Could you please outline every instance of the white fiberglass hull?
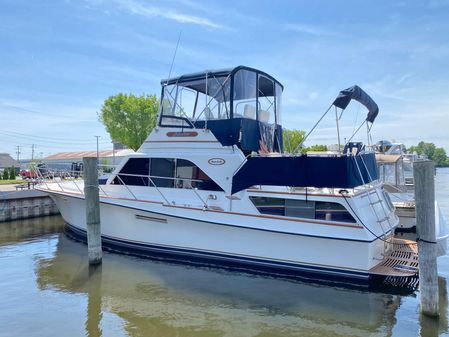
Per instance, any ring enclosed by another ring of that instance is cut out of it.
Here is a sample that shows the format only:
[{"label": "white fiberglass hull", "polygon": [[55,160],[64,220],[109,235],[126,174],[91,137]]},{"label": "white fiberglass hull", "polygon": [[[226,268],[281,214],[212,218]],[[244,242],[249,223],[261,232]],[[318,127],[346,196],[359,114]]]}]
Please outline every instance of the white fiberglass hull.
[{"label": "white fiberglass hull", "polygon": [[[135,251],[177,256],[184,258],[200,259],[234,265],[253,267],[271,272],[282,272],[298,274],[319,274],[323,276],[347,278],[365,281],[369,279],[369,270],[380,262],[381,253],[385,244],[379,240],[353,239],[312,235],[292,231],[292,226],[288,227],[279,221],[279,230],[267,229],[258,217],[249,217],[236,214],[186,209],[177,209],[155,203],[131,200],[115,200],[101,197],[101,230],[104,243]],[[58,205],[62,215],[73,231],[85,236],[86,227],[84,199],[80,196],[52,193],[52,197]],[[346,228],[347,231],[362,231],[358,228]]]},{"label": "white fiberglass hull", "polygon": [[[435,201],[435,232],[437,244],[437,256],[443,256],[447,254],[447,249],[449,233],[449,229],[444,217],[440,209],[437,201]],[[399,218],[399,224],[397,228],[398,232],[416,232],[416,220],[415,207],[413,206],[402,205],[400,202],[395,205],[396,209],[396,213]],[[393,193],[393,198],[395,197]]]}]

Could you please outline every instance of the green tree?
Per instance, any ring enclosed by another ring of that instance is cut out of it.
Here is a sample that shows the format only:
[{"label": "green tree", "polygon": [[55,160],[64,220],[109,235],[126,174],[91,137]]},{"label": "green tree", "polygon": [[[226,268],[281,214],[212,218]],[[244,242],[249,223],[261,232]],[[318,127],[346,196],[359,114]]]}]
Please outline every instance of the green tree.
[{"label": "green tree", "polygon": [[139,96],[128,94],[120,93],[106,99],[98,115],[100,121],[104,124],[107,131],[112,139],[126,145],[133,150],[137,150],[145,140],[155,126],[156,122],[159,103],[155,95],[149,95],[143,94]]},{"label": "green tree", "polygon": [[415,152],[419,155],[425,155],[430,159],[434,161],[436,166],[449,166],[449,161],[444,148],[436,147],[435,144],[421,141],[417,146],[411,146],[408,150],[409,153],[415,153]]},{"label": "green tree", "polygon": [[9,180],[9,169],[5,167],[3,173],[3,180]]},{"label": "green tree", "polygon": [[420,141],[417,146],[412,146],[409,148],[409,152],[411,153],[415,152],[420,155],[425,155],[430,159],[432,158],[436,147],[435,146],[433,143],[429,143],[422,141]]},{"label": "green tree", "polygon": [[283,129],[283,137],[284,151],[288,153],[293,153],[297,148],[300,143],[301,143],[305,136],[305,131],[292,129],[293,130]]},{"label": "green tree", "polygon": [[306,152],[311,151],[318,152],[322,152],[327,151],[327,146],[325,145],[320,145],[316,144],[318,145],[313,145],[304,149],[305,151]]},{"label": "green tree", "polygon": [[437,147],[439,148],[435,148],[432,158],[432,159],[435,163],[436,166],[445,166],[447,158],[445,150],[443,148]]},{"label": "green tree", "polygon": [[12,166],[9,170],[9,179],[11,180],[15,180],[16,178],[16,171],[14,166]]}]

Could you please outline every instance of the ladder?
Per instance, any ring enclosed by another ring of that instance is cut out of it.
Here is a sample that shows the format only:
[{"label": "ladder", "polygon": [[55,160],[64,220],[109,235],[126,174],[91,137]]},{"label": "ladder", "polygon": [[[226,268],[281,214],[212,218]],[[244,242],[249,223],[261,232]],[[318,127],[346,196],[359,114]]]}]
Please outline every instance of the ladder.
[{"label": "ladder", "polygon": [[[377,198],[375,202],[371,197],[371,191],[367,191],[367,195],[370,205],[373,209],[375,215],[377,219],[377,222],[380,226],[383,234],[384,252],[384,257],[387,250],[387,232],[383,226],[383,222],[388,221],[388,226],[390,231],[392,230],[392,226],[390,220],[389,214],[385,208],[384,201],[379,194],[378,189],[374,188]],[[355,156],[353,158],[362,181],[364,185],[366,184]],[[384,218],[380,217],[375,206],[375,205],[380,203],[382,210],[384,214]],[[373,180],[370,174],[362,157],[361,156],[362,163],[363,163],[371,181]]]}]

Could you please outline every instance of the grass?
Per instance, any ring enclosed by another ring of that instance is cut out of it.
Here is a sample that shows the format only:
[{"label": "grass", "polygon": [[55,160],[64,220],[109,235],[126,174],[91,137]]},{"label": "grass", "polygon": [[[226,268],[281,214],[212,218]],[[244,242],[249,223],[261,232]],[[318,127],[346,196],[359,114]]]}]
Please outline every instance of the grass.
[{"label": "grass", "polygon": [[27,181],[23,179],[16,179],[14,180],[0,180],[0,185],[11,184],[19,184],[24,183]]}]

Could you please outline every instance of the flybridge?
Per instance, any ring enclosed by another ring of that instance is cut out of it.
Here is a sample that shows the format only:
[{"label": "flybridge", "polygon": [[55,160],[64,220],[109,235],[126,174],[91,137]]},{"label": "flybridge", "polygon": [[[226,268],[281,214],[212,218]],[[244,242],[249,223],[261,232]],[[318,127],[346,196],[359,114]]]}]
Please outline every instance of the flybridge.
[{"label": "flybridge", "polygon": [[282,152],[281,103],[283,87],[275,78],[259,70],[243,66],[239,66],[231,69],[201,72],[182,76],[162,81],[162,95],[159,126],[164,127],[197,128],[208,128],[224,146],[237,145],[245,154],[252,151],[277,152]]}]

